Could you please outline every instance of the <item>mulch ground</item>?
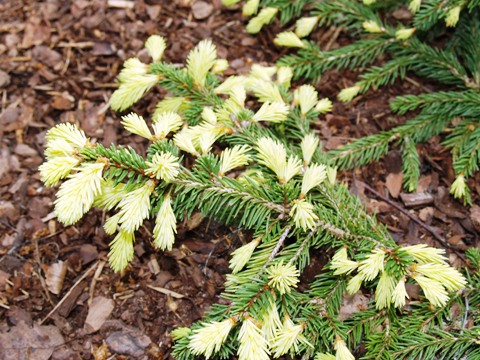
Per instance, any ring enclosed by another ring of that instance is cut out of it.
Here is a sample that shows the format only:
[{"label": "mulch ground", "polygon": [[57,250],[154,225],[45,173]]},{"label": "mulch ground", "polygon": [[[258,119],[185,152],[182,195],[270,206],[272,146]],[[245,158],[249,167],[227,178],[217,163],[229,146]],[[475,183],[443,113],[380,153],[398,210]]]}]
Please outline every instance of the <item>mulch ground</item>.
[{"label": "mulch ground", "polygon": [[[112,112],[106,104],[115,86],[115,79],[125,59],[135,56],[146,60],[148,55],[142,45],[150,34],[162,34],[170,44],[164,58],[174,63],[183,63],[189,50],[201,39],[211,38],[218,48],[219,56],[230,61],[229,74],[246,73],[253,62],[274,63],[286,51],[271,44],[279,25],[274,25],[257,36],[250,36],[244,31],[245,20],[239,12],[222,8],[219,0],[193,6],[187,0],[169,1],[142,0],[133,2],[114,0],[48,0],[44,2],[0,0],[0,136],[0,352],[2,359],[168,359],[172,342],[169,333],[174,327],[187,326],[199,319],[212,303],[218,302],[228,268],[229,253],[250,238],[242,230],[222,227],[196,214],[179,226],[178,240],[173,251],[164,253],[151,248],[148,226],[141,229],[137,241],[134,261],[123,274],[114,274],[106,262],[110,238],[102,231],[103,213],[91,212],[76,226],[62,227],[53,216],[54,189],[45,187],[39,179],[37,168],[42,163],[45,132],[59,122],[74,122],[103,144],[120,143],[142,149],[145,145],[129,136],[120,126],[120,114]],[[450,159],[438,136],[420,147],[423,163],[419,189],[414,195],[401,193],[401,162],[398,152],[393,150],[381,161],[341,175],[341,180],[349,184],[352,192],[361,196],[370,212],[375,212],[399,243],[423,243],[446,248],[452,262],[460,266],[463,252],[470,246],[478,246],[480,206],[468,208],[448,196],[448,187],[454,178]],[[435,84],[424,83],[412,76],[404,82],[380,91],[372,91],[348,105],[336,103],[333,113],[319,119],[317,129],[326,149],[332,149],[352,138],[368,135],[390,127],[404,120],[391,114],[388,103],[396,95],[435,89]],[[331,71],[323,77],[318,85],[319,94],[334,99],[340,89],[353,84],[357,74]],[[344,33],[337,37],[332,29],[320,29],[317,36],[322,45],[334,47],[351,41]],[[159,90],[151,93],[133,109],[141,114],[149,113],[164,93]],[[326,260],[314,253],[307,273],[317,273]],[[478,204],[480,178],[471,180],[474,201]]]}]

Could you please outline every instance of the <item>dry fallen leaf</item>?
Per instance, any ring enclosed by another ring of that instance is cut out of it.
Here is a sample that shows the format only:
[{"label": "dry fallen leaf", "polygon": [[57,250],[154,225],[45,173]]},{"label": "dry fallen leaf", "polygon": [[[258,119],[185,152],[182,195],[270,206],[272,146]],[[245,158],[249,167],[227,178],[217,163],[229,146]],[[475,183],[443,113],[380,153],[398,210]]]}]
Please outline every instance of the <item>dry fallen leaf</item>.
[{"label": "dry fallen leaf", "polygon": [[46,275],[46,283],[49,291],[56,295],[60,295],[63,285],[63,284],[67,269],[67,265],[64,261],[60,261],[49,266]]}]

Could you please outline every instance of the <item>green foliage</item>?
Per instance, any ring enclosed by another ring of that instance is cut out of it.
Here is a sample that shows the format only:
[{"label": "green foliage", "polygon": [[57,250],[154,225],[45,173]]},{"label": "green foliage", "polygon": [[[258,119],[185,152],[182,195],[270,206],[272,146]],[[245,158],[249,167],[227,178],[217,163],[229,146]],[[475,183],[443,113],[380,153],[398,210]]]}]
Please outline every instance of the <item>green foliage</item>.
[{"label": "green foliage", "polygon": [[282,24],[285,24],[293,18],[300,16],[305,6],[307,6],[315,1],[313,0],[299,0],[295,1],[283,0],[262,0],[260,4],[262,6],[267,6],[277,8],[280,10],[279,18]]},{"label": "green foliage", "polygon": [[[416,110],[420,113],[404,124],[364,139],[360,139],[330,152],[331,159],[341,168],[351,168],[379,160],[392,145],[399,148],[403,156],[404,187],[410,191],[415,190],[419,178],[421,161],[415,146],[441,133],[446,134],[444,145],[452,149],[453,165],[457,179],[451,190],[454,196],[470,203],[469,191],[465,179],[472,176],[479,166],[477,134],[473,129],[479,127],[480,69],[480,0],[463,0],[447,1],[439,0],[381,1],[329,0],[311,2],[303,11],[317,17],[318,26],[341,26],[353,40],[351,44],[332,50],[324,51],[312,41],[303,40],[303,46],[295,52],[286,55],[279,60],[279,64],[291,67],[294,71],[294,79],[318,81],[325,72],[331,69],[361,70],[358,80],[353,87],[341,91],[338,97],[342,101],[350,101],[357,95],[389,85],[405,78],[408,73],[431,79],[441,85],[448,87],[448,91],[400,96],[391,102],[392,111],[403,115]],[[389,14],[408,5],[413,14],[412,20],[392,21]],[[274,1],[264,1],[261,5],[279,8],[278,17],[284,17],[281,7]],[[295,28],[300,37],[306,36],[299,27],[300,19]],[[386,57],[381,66],[373,64],[381,57]],[[297,13],[288,12],[288,19],[293,19]]]},{"label": "green foliage", "polygon": [[[441,250],[419,245],[407,247],[397,246],[386,229],[367,214],[359,199],[351,195],[346,187],[335,182],[336,169],[329,165],[311,128],[319,113],[328,111],[329,101],[319,98],[313,87],[305,86],[291,92],[288,69],[258,67],[248,75],[223,79],[214,75],[216,48],[210,41],[203,41],[190,53],[185,69],[161,61],[161,52],[147,47],[155,60],[150,66],[128,61],[119,78],[121,87],[114,93],[112,106],[122,110],[137,101],[139,92],[145,92],[153,77],[168,90],[169,96],[158,104],[149,127],[143,117],[133,114],[123,117],[122,125],[136,136],[143,136],[149,143],[146,154],[139,154],[130,147],[114,146],[108,148],[87,139],[84,133],[72,125],[61,124],[47,132],[47,162],[40,168],[44,181],[61,180],[55,207],[57,217],[66,224],[77,222],[93,205],[102,208],[110,214],[104,226],[106,232],[115,236],[110,245],[109,261],[113,271],[123,271],[132,259],[136,231],[149,217],[154,221],[152,246],[171,251],[175,238],[177,219],[187,218],[197,209],[210,218],[253,232],[253,239],[233,252],[222,298],[227,305],[214,305],[199,323],[171,332],[175,341],[173,357],[184,360],[200,357],[226,359],[236,356],[240,360],[277,358],[283,355],[313,357],[323,353],[335,353],[338,359],[353,359],[352,353],[365,358],[430,358],[422,355],[442,356],[444,348],[449,355],[475,356],[478,337],[478,313],[468,329],[447,316],[452,303],[458,304],[458,316],[465,318],[480,305],[478,289],[467,283],[478,285],[478,252],[469,253],[472,268],[464,275],[449,266]],[[371,142],[371,152],[360,156],[382,156],[394,136],[411,154],[411,163],[416,164],[414,143],[407,140],[415,134],[416,124],[406,124],[401,132],[389,134],[380,150]],[[311,256],[325,255],[329,262],[323,269],[315,269],[316,277],[299,287],[300,277],[309,265]],[[345,316],[346,295],[362,293],[370,299],[367,309]],[[425,294],[419,300],[407,302],[406,282],[419,284]],[[429,99],[417,98],[418,107],[434,106]],[[468,138],[459,153],[478,151],[468,147]],[[412,346],[412,339],[425,339],[421,346]],[[462,295],[467,295],[469,304],[461,302]],[[159,45],[164,44],[163,39],[153,38]],[[356,350],[363,343],[366,351]],[[462,136],[459,129],[452,137]]]}]

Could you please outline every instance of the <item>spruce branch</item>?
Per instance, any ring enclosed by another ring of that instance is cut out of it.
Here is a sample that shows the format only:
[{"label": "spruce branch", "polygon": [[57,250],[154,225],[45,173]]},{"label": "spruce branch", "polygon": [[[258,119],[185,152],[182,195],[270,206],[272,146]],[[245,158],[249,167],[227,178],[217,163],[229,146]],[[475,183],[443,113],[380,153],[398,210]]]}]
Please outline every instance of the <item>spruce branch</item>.
[{"label": "spruce branch", "polygon": [[469,90],[471,91],[465,91],[437,92],[428,94],[397,96],[390,104],[391,108],[393,111],[403,115],[410,111],[420,109],[425,113],[435,113],[440,112],[448,114],[452,117],[474,117],[480,110],[480,92]]},{"label": "spruce branch", "polygon": [[[59,125],[47,133],[47,160],[41,170],[43,179],[50,185],[61,181],[55,212],[63,224],[74,224],[94,205],[112,213],[104,225],[106,233],[113,235],[109,260],[113,271],[124,270],[133,257],[136,230],[151,217],[154,223],[152,245],[164,251],[174,247],[177,220],[188,216],[197,209],[210,218],[254,231],[254,239],[234,252],[222,299],[229,305],[214,305],[201,322],[171,332],[175,340],[174,357],[187,360],[200,356],[230,358],[236,354],[240,360],[302,355],[311,357],[317,352],[335,352],[338,357],[351,359],[353,350],[349,350],[349,327],[340,320],[341,303],[346,293],[375,289],[375,305],[378,311],[401,312],[406,302],[405,281],[418,282],[431,306],[444,307],[452,293],[466,287],[466,281],[460,273],[448,265],[442,251],[420,245],[400,248],[375,219],[367,215],[359,200],[350,195],[347,188],[335,182],[336,170],[329,164],[319,162],[323,157],[310,127],[320,113],[332,108],[325,99],[319,100],[315,88],[305,85],[293,91],[289,89],[290,72],[278,67],[254,66],[249,75],[227,78],[222,82],[215,76],[216,50],[210,41],[201,42],[189,55],[185,69],[175,67],[161,60],[165,45],[161,38],[154,37],[147,40],[147,48],[155,62],[149,66],[129,60],[120,76],[121,84],[114,97],[117,109],[124,109],[138,100],[138,94],[148,90],[143,82],[138,84],[132,79],[154,77],[174,96],[160,102],[149,127],[148,120],[134,114],[124,117],[122,125],[133,134],[143,136],[149,143],[146,154],[139,154],[129,147],[93,145],[83,132],[72,125]],[[336,253],[307,290],[299,288],[300,277],[309,262],[310,251],[326,251],[330,249]],[[392,353],[396,339],[374,335],[367,340],[373,344],[367,356]],[[408,123],[401,134],[391,133],[399,141],[419,127]],[[473,293],[470,300],[474,307],[479,300]],[[383,340],[380,351],[372,342]],[[397,325],[390,316],[390,326]]]},{"label": "spruce branch", "polygon": [[416,61],[415,55],[408,57],[399,57],[392,60],[381,66],[371,66],[364,74],[360,75],[360,80],[355,84],[361,87],[361,92],[364,93],[372,87],[378,87],[392,84],[399,78],[404,79],[407,71]]},{"label": "spruce branch", "polygon": [[403,186],[409,191],[414,191],[417,187],[418,182],[420,175],[420,157],[414,142],[413,143],[407,135],[403,140],[402,147],[402,156],[403,160],[402,167],[402,171],[404,175],[403,182]]},{"label": "spruce branch", "polygon": [[478,329],[466,331],[462,334],[455,334],[437,329],[433,330],[429,333],[421,333],[417,332],[414,337],[408,338],[404,338],[397,343],[398,350],[395,350],[392,355],[396,357],[401,357],[405,359],[416,359],[420,358],[425,359],[433,358],[437,357],[441,359],[459,359],[465,357],[469,359],[474,359],[480,355],[480,349],[475,345],[478,341]]},{"label": "spruce branch", "polygon": [[330,1],[320,1],[315,4],[312,14],[319,16],[321,24],[330,25],[335,22],[338,25],[346,26],[350,28],[354,28],[364,22],[369,20],[378,21],[379,19],[373,8],[365,6],[358,2],[346,0],[334,0]]},{"label": "spruce branch", "polygon": [[[392,110],[404,114],[418,108],[422,109],[421,113],[406,124],[387,132],[331,152],[333,158],[340,166],[349,168],[378,160],[387,150],[390,143],[400,147],[404,155],[405,185],[411,192],[415,187],[419,174],[416,164],[420,160],[412,147],[442,132],[455,117],[475,118],[478,111],[478,96],[480,88],[480,45],[476,40],[480,34],[479,0],[458,0],[452,1],[430,0],[413,0],[409,2],[409,8],[413,14],[413,20],[408,24],[385,21],[385,14],[399,8],[404,2],[374,1],[330,0],[315,2],[311,8],[310,15],[298,21],[296,33],[303,37],[308,35],[315,26],[339,26],[347,30],[349,35],[355,36],[353,43],[330,51],[322,51],[318,45],[310,41],[298,39],[300,49],[281,58],[278,63],[293,68],[295,79],[319,80],[322,74],[331,69],[355,69],[366,67],[355,86],[342,90],[338,96],[341,101],[350,101],[359,94],[378,87],[392,84],[410,72],[448,86],[452,90],[414,96],[407,95],[393,101]],[[468,203],[468,189],[460,177],[457,183],[452,184],[452,192],[455,197],[464,197]],[[442,27],[457,27],[447,44],[439,46],[435,38],[443,35]],[[371,66],[374,62],[386,54],[389,60],[381,66]],[[477,170],[476,159],[474,155],[467,169]],[[305,134],[306,128],[296,119],[299,130]],[[418,124],[418,133],[413,129]],[[426,123],[430,117],[431,124]],[[263,5],[271,3],[266,1]]]},{"label": "spruce branch", "polygon": [[353,44],[337,49],[324,52],[320,50],[319,46],[307,41],[307,47],[299,50],[296,54],[286,55],[279,60],[279,65],[292,67],[295,71],[295,79],[305,78],[312,80],[317,80],[325,72],[330,69],[335,69],[339,70],[347,68],[352,69],[365,66],[371,64],[380,56],[386,52],[393,42],[392,38],[379,36],[369,39],[363,39]]}]

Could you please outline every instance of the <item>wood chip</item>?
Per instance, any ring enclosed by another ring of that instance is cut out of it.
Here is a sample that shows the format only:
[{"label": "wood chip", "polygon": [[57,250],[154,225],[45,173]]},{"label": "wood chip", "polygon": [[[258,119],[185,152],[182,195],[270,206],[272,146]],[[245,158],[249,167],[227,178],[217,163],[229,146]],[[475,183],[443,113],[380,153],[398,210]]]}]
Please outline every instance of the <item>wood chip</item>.
[{"label": "wood chip", "polygon": [[112,312],[114,308],[115,302],[111,299],[100,296],[94,298],[88,312],[87,317],[85,321],[84,328],[87,333],[93,333],[99,330],[108,318]]},{"label": "wood chip", "polygon": [[433,196],[429,193],[425,192],[421,193],[411,193],[413,194],[401,193],[400,196],[401,200],[402,200],[406,207],[410,207],[423,205],[432,204],[434,200]]},{"label": "wood chip", "polygon": [[198,1],[193,4],[192,9],[192,13],[195,19],[196,19],[200,20],[205,19],[210,16],[213,10],[213,6],[210,4],[206,2],[202,1]]},{"label": "wood chip", "polygon": [[139,332],[117,331],[112,333],[107,337],[106,342],[111,351],[114,353],[128,356],[128,358],[141,358],[144,354],[147,348],[151,343],[151,339],[147,336]]},{"label": "wood chip", "polygon": [[422,208],[419,212],[419,218],[424,222],[430,222],[430,220],[433,216],[435,209],[432,207],[424,207],[426,208]]},{"label": "wood chip", "polygon": [[190,231],[195,229],[200,225],[204,218],[204,216],[199,212],[195,212],[192,216],[185,220],[185,227],[187,231]]},{"label": "wood chip", "polygon": [[471,207],[469,216],[472,223],[476,231],[480,232],[480,206],[479,206],[475,204]]},{"label": "wood chip", "polygon": [[387,175],[386,180],[386,184],[385,184],[391,196],[396,199],[399,195],[402,188],[403,174],[404,173],[391,173]]},{"label": "wood chip", "polygon": [[152,256],[152,257],[148,263],[147,264],[150,271],[155,275],[157,275],[161,270],[159,265],[158,262],[155,257]]},{"label": "wood chip", "polygon": [[0,88],[1,88],[5,87],[10,84],[11,79],[8,73],[4,71],[0,70]]},{"label": "wood chip", "polygon": [[84,288],[85,282],[81,285],[83,286],[78,286],[76,287],[70,292],[61,305],[58,310],[58,314],[65,318],[67,318],[70,313],[75,307],[77,304],[77,300],[82,293],[84,292]]}]

